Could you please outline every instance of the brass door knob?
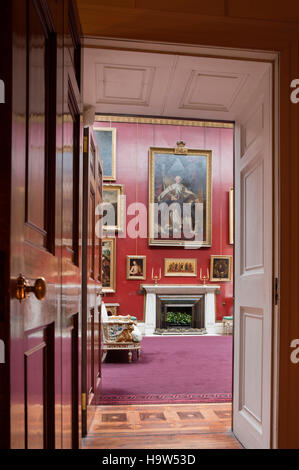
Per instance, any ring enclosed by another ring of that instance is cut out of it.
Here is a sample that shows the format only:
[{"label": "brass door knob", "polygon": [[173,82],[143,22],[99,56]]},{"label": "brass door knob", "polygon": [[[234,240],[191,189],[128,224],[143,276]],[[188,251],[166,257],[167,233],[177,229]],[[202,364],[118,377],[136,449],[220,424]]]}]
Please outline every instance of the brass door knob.
[{"label": "brass door knob", "polygon": [[34,293],[37,299],[40,300],[44,300],[45,296],[46,296],[47,287],[45,279],[41,277],[41,278],[36,279],[36,280],[33,286],[30,286],[28,281],[24,276],[20,274],[21,275],[17,278],[16,291],[16,297],[20,302],[28,297],[30,293]]}]

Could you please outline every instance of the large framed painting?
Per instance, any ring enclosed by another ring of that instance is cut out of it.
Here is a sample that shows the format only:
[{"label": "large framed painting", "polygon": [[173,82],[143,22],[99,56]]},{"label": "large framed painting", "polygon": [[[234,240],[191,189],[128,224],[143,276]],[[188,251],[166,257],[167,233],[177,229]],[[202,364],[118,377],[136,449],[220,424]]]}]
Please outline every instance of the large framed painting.
[{"label": "large framed painting", "polygon": [[211,256],[210,275],[210,281],[231,281],[232,260],[232,256],[214,255]]},{"label": "large framed painting", "polygon": [[109,128],[93,126],[95,137],[99,151],[100,156],[103,164],[103,179],[109,181],[116,181],[116,128]]},{"label": "large framed painting", "polygon": [[188,277],[193,277],[197,276],[197,259],[193,259],[187,258],[189,259],[175,258],[170,259],[165,257],[164,262],[164,276],[170,276],[175,277],[179,276]]},{"label": "large framed painting", "polygon": [[127,268],[126,270],[127,276],[126,276],[128,280],[145,280],[146,278],[146,256],[140,255],[127,255]]},{"label": "large framed painting", "polygon": [[123,200],[122,196],[124,195],[124,185],[116,184],[103,184],[103,230],[107,232],[108,231],[114,232],[116,231],[120,232],[123,231],[124,215],[124,207]]},{"label": "large framed painting", "polygon": [[210,247],[212,242],[212,151],[208,150],[187,149],[182,141],[177,143],[177,148],[165,148],[151,147],[149,151],[149,245],[158,246],[183,246],[193,248]]},{"label": "large framed painting", "polygon": [[114,293],[116,290],[116,238],[103,238],[102,241],[102,291],[108,293]]}]

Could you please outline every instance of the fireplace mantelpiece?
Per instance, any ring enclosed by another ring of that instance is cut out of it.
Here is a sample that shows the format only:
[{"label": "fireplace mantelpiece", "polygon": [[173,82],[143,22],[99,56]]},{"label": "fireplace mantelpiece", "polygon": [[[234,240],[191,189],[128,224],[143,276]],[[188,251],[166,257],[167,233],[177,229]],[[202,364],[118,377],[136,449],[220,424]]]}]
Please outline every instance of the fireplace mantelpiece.
[{"label": "fireplace mantelpiece", "polygon": [[143,284],[140,286],[145,292],[146,297],[145,302],[145,310],[144,335],[152,335],[156,328],[156,298],[157,294],[176,295],[186,295],[191,294],[195,295],[200,294],[204,294],[205,298],[205,327],[208,334],[214,334],[219,332],[216,325],[215,296],[216,291],[220,289],[220,285],[191,285],[149,284]]}]

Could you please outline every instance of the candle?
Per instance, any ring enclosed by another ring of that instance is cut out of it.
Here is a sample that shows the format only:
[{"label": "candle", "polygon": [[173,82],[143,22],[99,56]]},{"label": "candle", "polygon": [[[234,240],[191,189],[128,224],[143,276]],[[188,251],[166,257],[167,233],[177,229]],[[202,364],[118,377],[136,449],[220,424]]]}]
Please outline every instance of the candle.
[{"label": "candle", "polygon": [[202,280],[202,268],[200,268],[200,277]]}]

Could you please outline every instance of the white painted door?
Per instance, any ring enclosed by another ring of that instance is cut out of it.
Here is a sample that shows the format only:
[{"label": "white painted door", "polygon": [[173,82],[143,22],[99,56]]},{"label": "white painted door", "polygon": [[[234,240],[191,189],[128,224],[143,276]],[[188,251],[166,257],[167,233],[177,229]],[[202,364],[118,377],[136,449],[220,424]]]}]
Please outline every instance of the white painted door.
[{"label": "white painted door", "polygon": [[234,373],[233,430],[236,436],[246,448],[269,448],[271,433],[271,351],[272,329],[272,233],[273,229],[272,218],[273,191],[272,186],[272,81],[271,65],[268,70],[236,122],[235,175],[235,213],[236,217],[235,238],[235,294],[234,333]]}]

